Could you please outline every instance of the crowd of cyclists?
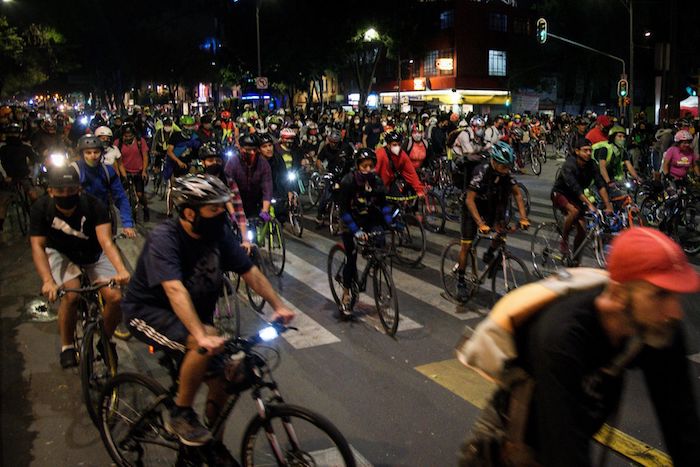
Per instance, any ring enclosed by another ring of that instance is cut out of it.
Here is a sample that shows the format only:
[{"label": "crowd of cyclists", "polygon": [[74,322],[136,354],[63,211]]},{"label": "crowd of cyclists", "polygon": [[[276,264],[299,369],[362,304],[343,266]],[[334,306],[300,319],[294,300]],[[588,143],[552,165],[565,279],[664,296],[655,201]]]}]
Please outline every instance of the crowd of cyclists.
[{"label": "crowd of cyclists", "polygon": [[[56,301],[61,288],[78,288],[78,277],[85,272],[93,282],[112,279],[128,288],[123,297],[117,288],[102,288],[108,339],[123,316],[131,333],[154,347],[180,355],[180,389],[168,425],[184,444],[195,446],[208,442],[211,435],[192,408],[194,395],[224,342],[212,326],[212,314],[224,268],[240,274],[273,308],[278,318],[288,322],[294,317],[251,261],[251,219],[266,223],[274,216],[285,224],[294,208],[297,177],[306,174],[307,187],[312,174],[329,176],[318,187],[316,228],[332,222],[330,204],[337,205],[346,260],[342,278],[341,316],[353,316],[350,290],[357,268],[358,245],[368,241],[372,233],[404,229],[393,214],[395,208],[410,209],[423,202],[439,172],[446,172],[450,184],[460,192],[461,240],[455,296],[459,302],[468,299],[465,272],[474,237],[506,228],[507,210],[516,207],[518,226],[525,231],[530,225],[523,195],[514,177],[539,163],[554,152],[564,161],[554,180],[551,195],[553,209],[562,213],[560,250],[569,250],[569,232],[576,230],[573,251],[580,245],[586,232],[584,213],[602,211],[613,216],[629,179],[636,188],[652,181],[670,192],[700,176],[698,161],[698,120],[681,119],[654,127],[641,112],[629,131],[609,115],[478,115],[436,111],[412,112],[328,109],[259,111],[248,104],[240,108],[212,110],[196,115],[173,115],[161,109],[135,106],[126,113],[101,111],[84,115],[7,106],[0,107],[2,183],[0,187],[0,230],[6,227],[10,203],[19,196],[27,200],[32,254],[45,296]],[[125,237],[135,238],[140,215],[144,223],[151,220],[148,191],[162,184],[166,193],[166,217],[176,217],[152,229],[132,277],[126,270],[111,238],[119,225]],[[60,364],[65,369],[79,364],[73,340],[77,296],[69,293],[62,296],[58,317],[61,340]],[[223,403],[221,386],[207,379],[210,390],[205,416],[211,420]],[[484,254],[485,264],[494,253],[491,247]]]}]

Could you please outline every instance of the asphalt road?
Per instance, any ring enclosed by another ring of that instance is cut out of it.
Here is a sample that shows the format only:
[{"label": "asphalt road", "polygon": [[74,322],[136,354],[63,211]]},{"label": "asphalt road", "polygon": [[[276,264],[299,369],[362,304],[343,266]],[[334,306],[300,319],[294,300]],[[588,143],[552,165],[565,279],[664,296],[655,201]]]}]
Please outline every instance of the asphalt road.
[{"label": "asphalt road", "polygon": [[[395,339],[384,335],[377,320],[369,315],[353,322],[338,321],[326,278],[327,251],[337,240],[308,222],[302,239],[287,237],[287,265],[281,279],[272,282],[289,304],[298,311],[299,332],[286,334],[277,344],[282,358],[275,374],[286,400],[324,414],[340,429],[367,465],[454,466],[456,453],[491,388],[482,381],[471,379],[465,369],[454,365],[452,350],[465,325],[475,326],[486,311],[487,296],[481,293],[474,302],[461,308],[443,298],[438,264],[441,250],[458,230],[458,224],[448,224],[448,235],[428,234],[428,252],[422,266],[416,269],[395,266],[393,276],[398,289],[402,323]],[[39,285],[26,240],[4,233],[0,247],[0,318],[2,337],[0,426],[2,441],[2,466],[103,466],[111,463],[83,406],[77,370],[61,370],[58,360],[59,342],[55,322],[34,322],[23,312],[27,303],[38,295]],[[664,450],[640,376],[632,370],[617,428],[654,449]],[[557,162],[547,162],[541,177],[522,176],[533,198],[531,219],[538,223],[551,217],[549,193]],[[139,341],[118,342],[121,371],[149,372],[166,383],[163,371]],[[244,396],[229,423],[226,440],[234,454],[238,449],[241,431],[254,412],[250,399]],[[692,345],[697,345],[700,326],[697,295],[687,299],[688,325]],[[528,259],[530,232],[509,236],[509,244],[519,257]],[[119,246],[133,266],[144,238],[135,241],[119,240]],[[262,322],[244,307],[244,329],[252,333]],[[613,454],[608,465],[632,465],[630,461]],[[693,372],[697,384],[700,373],[700,358],[694,354]],[[154,200],[154,223],[161,219],[162,203]]]}]

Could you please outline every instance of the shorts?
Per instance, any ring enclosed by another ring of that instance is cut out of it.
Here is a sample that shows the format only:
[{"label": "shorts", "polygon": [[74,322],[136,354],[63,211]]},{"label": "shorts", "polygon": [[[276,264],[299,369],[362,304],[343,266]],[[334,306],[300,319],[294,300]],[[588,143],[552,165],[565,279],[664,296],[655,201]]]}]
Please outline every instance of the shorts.
[{"label": "shorts", "polygon": [[122,303],[122,311],[124,322],[135,337],[144,343],[175,357],[184,355],[186,351],[186,344],[189,333],[185,326],[173,311],[149,306],[130,306]]},{"label": "shorts", "polygon": [[568,214],[566,207],[569,203],[574,206],[580,211],[579,217],[585,213],[587,209],[583,202],[578,199],[572,200],[560,192],[552,191],[550,195],[550,198],[555,208],[560,210],[564,215]]},{"label": "shorts", "polygon": [[95,263],[78,266],[74,263],[66,256],[57,250],[50,248],[45,249],[48,258],[52,276],[56,284],[60,286],[69,281],[78,277],[82,274],[81,267],[85,272],[92,283],[108,281],[117,274],[112,264],[103,252]]},{"label": "shorts", "polygon": [[[468,209],[465,200],[466,194],[462,196],[461,209],[461,219],[460,232],[462,241],[471,241],[475,238],[478,228],[477,224]],[[477,204],[477,208],[482,218],[489,226],[493,228],[496,217],[487,209]]]}]

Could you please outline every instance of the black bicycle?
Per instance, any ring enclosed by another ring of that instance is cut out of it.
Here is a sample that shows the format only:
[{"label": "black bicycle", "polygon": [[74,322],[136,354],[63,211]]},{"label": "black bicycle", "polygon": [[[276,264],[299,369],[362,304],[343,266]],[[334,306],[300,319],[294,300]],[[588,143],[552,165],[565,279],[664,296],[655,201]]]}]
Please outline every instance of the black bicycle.
[{"label": "black bicycle", "polygon": [[[393,336],[397,331],[399,320],[398,292],[393,282],[391,260],[394,255],[393,249],[385,247],[387,232],[370,232],[366,241],[356,243],[360,254],[367,262],[359,278],[357,276],[353,279],[350,291],[351,296],[350,309],[354,307],[357,302],[360,293],[367,290],[368,279],[371,275],[373,288],[375,305],[380,320],[387,334]],[[330,288],[335,302],[338,307],[342,306],[343,288],[343,273],[347,260],[344,245],[339,243],[332,247],[329,253],[327,263],[327,271]]]},{"label": "black bicycle", "polygon": [[8,220],[10,224],[16,225],[21,235],[26,236],[28,232],[30,212],[30,202],[29,197],[22,184],[20,181],[14,181],[11,186],[12,189],[10,201],[7,213]]},{"label": "black bicycle", "polygon": [[[276,323],[265,327],[255,335],[246,339],[232,337],[226,342],[223,354],[226,363],[223,371],[227,382],[227,391],[231,396],[217,418],[209,426],[214,439],[218,439],[230,415],[243,392],[250,390],[258,412],[249,422],[243,434],[240,456],[242,466],[269,465],[317,466],[323,465],[356,466],[352,450],[340,431],[326,418],[308,409],[285,403],[277,384],[272,375],[273,368],[269,361],[277,353],[274,349],[260,345],[273,340],[281,333],[291,329]],[[169,390],[154,379],[138,373],[123,373],[109,381],[103,391],[100,407],[101,436],[109,454],[118,466],[175,465],[182,466],[212,464],[211,446],[189,447],[182,445],[177,437],[166,430],[164,421],[174,403],[173,397],[177,390],[178,365],[172,358],[163,356],[158,360],[168,370],[172,384]]]}]

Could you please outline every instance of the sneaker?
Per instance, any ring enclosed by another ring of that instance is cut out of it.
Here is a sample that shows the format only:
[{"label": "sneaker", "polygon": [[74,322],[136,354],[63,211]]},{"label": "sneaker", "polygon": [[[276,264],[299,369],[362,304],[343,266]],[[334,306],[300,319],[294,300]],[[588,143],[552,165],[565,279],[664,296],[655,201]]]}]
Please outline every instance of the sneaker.
[{"label": "sneaker", "polygon": [[150,213],[149,208],[145,207],[144,206],[143,213],[144,222],[149,222],[150,220]]},{"label": "sneaker", "polygon": [[211,443],[211,451],[212,463],[209,465],[220,467],[240,467],[240,465],[235,459],[226,447],[221,441],[217,440]]},{"label": "sneaker", "polygon": [[460,281],[457,284],[457,288],[456,295],[457,300],[461,302],[466,302],[469,298],[469,293],[466,282]]},{"label": "sneaker", "polygon": [[77,353],[73,347],[68,349],[64,350],[60,353],[60,361],[61,367],[65,369],[78,366]]},{"label": "sneaker", "polygon": [[341,316],[348,317],[352,315],[351,300],[351,296],[349,295],[343,299],[339,309],[341,313]]},{"label": "sneaker", "polygon": [[211,440],[211,434],[209,430],[201,424],[197,415],[192,408],[182,408],[175,406],[170,413],[170,417],[165,423],[165,427],[167,431],[177,436],[182,444],[189,446],[202,446]]}]

